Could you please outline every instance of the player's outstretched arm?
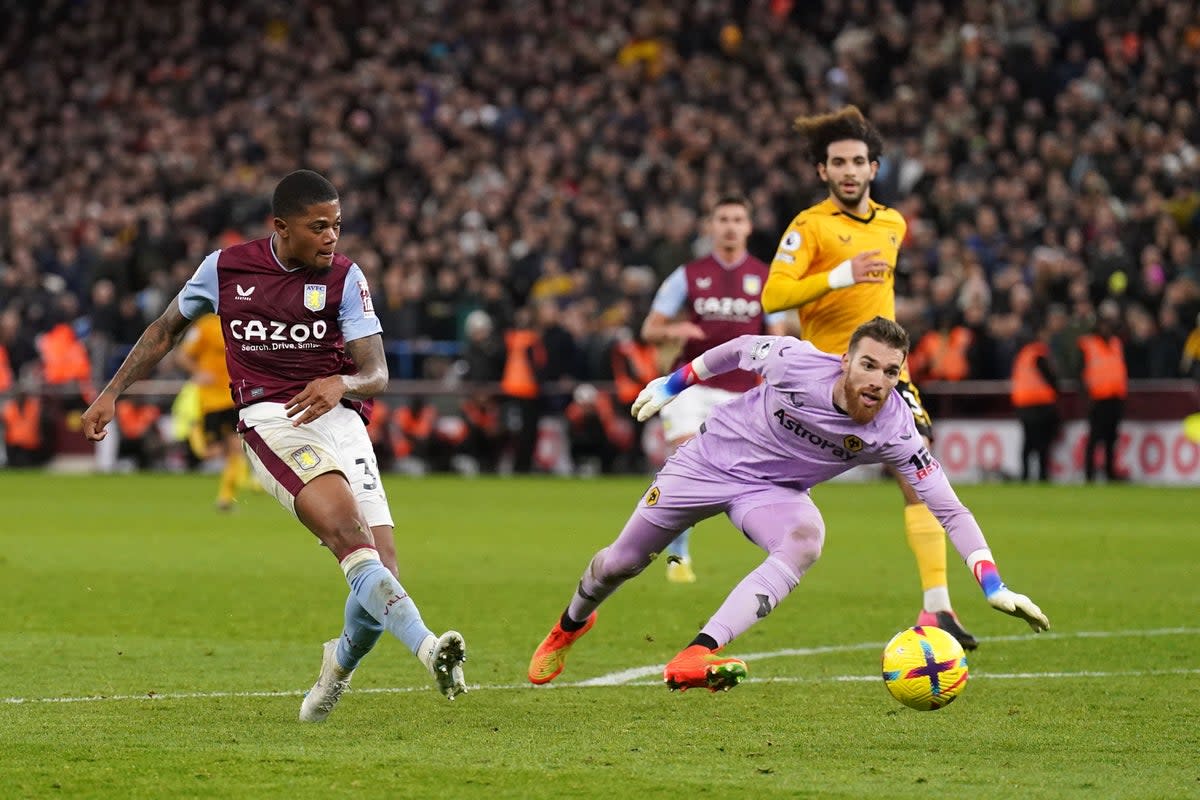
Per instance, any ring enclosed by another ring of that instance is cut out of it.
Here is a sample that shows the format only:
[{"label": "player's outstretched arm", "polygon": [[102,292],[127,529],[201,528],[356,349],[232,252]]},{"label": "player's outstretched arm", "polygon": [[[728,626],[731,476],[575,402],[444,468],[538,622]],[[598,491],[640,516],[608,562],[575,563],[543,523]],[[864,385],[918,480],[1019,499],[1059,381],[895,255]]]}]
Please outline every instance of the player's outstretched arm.
[{"label": "player's outstretched arm", "polygon": [[82,430],[87,440],[100,441],[107,435],[106,427],[115,414],[115,403],[120,394],[135,382],[149,376],[158,363],[169,353],[179,336],[191,322],[180,310],[177,296],[162,314],[148,326],[124,360],[117,372],[82,416]]},{"label": "player's outstretched arm", "polygon": [[924,444],[913,438],[917,430],[914,425],[908,429],[909,436],[898,440],[900,444],[888,460],[909,482],[945,529],[951,542],[973,573],[990,605],[998,610],[1026,621],[1035,633],[1049,629],[1049,621],[1039,607],[1028,597],[1009,590],[1001,579],[983,533],[973,515],[956,496],[939,463]]},{"label": "player's outstretched arm", "polygon": [[744,354],[748,360],[757,357],[748,355],[752,351],[766,354],[778,337],[743,335],[709,349],[669,375],[654,379],[640,393],[631,407],[631,413],[640,423],[648,420],[690,385],[738,368],[751,369],[747,364],[741,364]]}]

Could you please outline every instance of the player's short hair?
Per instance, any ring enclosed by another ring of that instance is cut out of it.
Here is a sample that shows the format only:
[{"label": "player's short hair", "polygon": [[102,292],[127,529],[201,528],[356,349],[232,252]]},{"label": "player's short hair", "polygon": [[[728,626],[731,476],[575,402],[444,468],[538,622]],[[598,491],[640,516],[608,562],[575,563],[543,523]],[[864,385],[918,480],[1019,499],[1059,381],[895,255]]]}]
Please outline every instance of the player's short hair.
[{"label": "player's short hair", "polygon": [[339,199],[338,192],[331,182],[317,172],[304,169],[294,171],[286,176],[277,184],[272,197],[272,215],[279,218],[287,218],[300,215],[309,207],[315,204],[335,201]]},{"label": "player's short hair", "polygon": [[712,205],[710,212],[710,216],[715,213],[718,208],[729,205],[738,205],[743,207],[746,211],[748,216],[753,216],[753,210],[751,202],[746,196],[735,193],[727,193],[719,197]]},{"label": "player's short hair", "polygon": [[904,328],[894,321],[880,316],[876,316],[858,327],[853,333],[849,343],[848,352],[853,353],[856,349],[858,342],[865,338],[869,338],[896,349],[907,355],[910,348],[910,339]]},{"label": "player's short hair", "polygon": [[799,117],[794,120],[794,127],[805,139],[809,156],[813,164],[824,164],[828,158],[828,148],[831,143],[846,140],[856,140],[867,144],[868,160],[873,162],[878,160],[882,150],[882,138],[877,129],[867,120],[856,106],[848,105],[838,111],[826,114],[804,117]]}]

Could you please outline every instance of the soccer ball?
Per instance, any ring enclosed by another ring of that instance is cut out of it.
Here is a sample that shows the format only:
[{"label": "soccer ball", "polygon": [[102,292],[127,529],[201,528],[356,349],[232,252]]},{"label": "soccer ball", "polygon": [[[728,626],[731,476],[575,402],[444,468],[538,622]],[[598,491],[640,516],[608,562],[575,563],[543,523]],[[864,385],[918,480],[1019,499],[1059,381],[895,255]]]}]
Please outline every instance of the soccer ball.
[{"label": "soccer ball", "polygon": [[882,656],[882,676],[888,690],[894,698],[905,705],[918,710],[937,710],[952,702],[965,688],[968,677],[968,664],[962,647],[954,637],[940,628],[929,626],[917,626],[898,633],[885,646]]}]

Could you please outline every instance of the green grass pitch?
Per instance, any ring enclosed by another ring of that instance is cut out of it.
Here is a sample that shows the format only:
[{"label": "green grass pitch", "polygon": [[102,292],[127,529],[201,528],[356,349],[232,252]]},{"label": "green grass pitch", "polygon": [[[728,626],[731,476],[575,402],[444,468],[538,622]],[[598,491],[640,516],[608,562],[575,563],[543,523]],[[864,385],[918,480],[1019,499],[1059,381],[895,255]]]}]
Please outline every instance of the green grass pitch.
[{"label": "green grass pitch", "polygon": [[828,524],[825,554],[785,604],[728,649],[748,659],[751,679],[732,692],[671,694],[661,685],[661,665],[681,648],[761,555],[721,517],[702,524],[692,543],[699,583],[668,585],[659,562],[614,595],[553,686],[533,689],[524,680],[529,656],[567,601],[590,555],[616,535],[648,480],[389,479],[403,581],[433,629],[458,628],[468,640],[468,695],[447,703],[400,644],[387,637],[360,667],[351,690],[324,726],[296,722],[301,693],[316,677],[321,642],[338,634],[346,587],[334,559],[266,494],[250,495],[228,516],[213,511],[214,478],[202,476],[70,477],[0,472],[0,797],[427,797],[1082,798],[1200,797],[1200,536],[1196,491],[1132,487],[963,486],[959,493],[979,518],[1010,586],[1030,594],[1051,617],[1052,632],[1035,638],[1023,623],[990,610],[952,550],[949,579],[961,618],[983,643],[970,658],[972,679],[959,700],[940,712],[913,712],[890,699],[878,676],[881,645],[915,618],[920,588],[901,528],[898,492],[886,483],[819,487],[813,494]]}]

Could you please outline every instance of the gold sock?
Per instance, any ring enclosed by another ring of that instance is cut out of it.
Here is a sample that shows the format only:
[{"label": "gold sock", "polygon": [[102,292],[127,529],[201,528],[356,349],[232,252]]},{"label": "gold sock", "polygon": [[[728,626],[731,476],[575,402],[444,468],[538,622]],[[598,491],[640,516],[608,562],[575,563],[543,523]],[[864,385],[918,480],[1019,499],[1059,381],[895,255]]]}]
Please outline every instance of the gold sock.
[{"label": "gold sock", "polygon": [[229,456],[221,473],[217,501],[224,506],[234,502],[239,484],[245,470],[245,463],[243,455],[239,452]]},{"label": "gold sock", "polygon": [[924,503],[905,506],[905,529],[908,542],[916,558],[921,580],[923,591],[947,585],[946,551],[946,532]]}]

